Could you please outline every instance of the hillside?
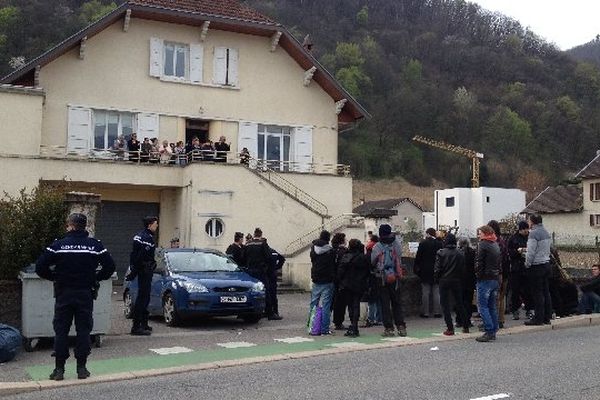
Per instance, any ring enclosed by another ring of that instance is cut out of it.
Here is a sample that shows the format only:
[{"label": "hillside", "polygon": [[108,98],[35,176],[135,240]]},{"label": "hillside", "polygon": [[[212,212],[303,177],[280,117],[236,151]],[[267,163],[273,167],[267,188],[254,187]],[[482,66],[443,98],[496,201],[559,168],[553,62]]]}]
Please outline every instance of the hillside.
[{"label": "hillside", "polygon": [[590,62],[600,66],[600,34],[595,39],[589,42],[579,46],[576,46],[566,52],[576,59],[581,61]]},{"label": "hillside", "polygon": [[[356,178],[393,178],[401,176],[413,185],[430,186],[435,179],[451,187],[468,185],[470,175],[468,159],[413,143],[410,138],[418,134],[461,145],[485,154],[482,170],[482,185],[517,186],[531,193],[547,183],[556,183],[586,164],[600,147],[600,69],[592,64],[579,62],[510,18],[481,9],[478,5],[458,0],[244,0],[247,4],[283,23],[300,41],[309,33],[315,45],[314,54],[370,112],[373,118],[340,135],[340,161],[351,165]],[[101,16],[123,1],[97,0],[0,0],[0,75],[7,73]]]},{"label": "hillside", "polygon": [[433,211],[433,205],[434,191],[440,189],[444,189],[448,186],[441,182],[434,181],[432,186],[419,186],[413,185],[400,177],[395,178],[371,180],[364,180],[358,179],[353,181],[353,207],[358,206],[362,200],[369,201],[408,197],[420,204],[426,211]]}]

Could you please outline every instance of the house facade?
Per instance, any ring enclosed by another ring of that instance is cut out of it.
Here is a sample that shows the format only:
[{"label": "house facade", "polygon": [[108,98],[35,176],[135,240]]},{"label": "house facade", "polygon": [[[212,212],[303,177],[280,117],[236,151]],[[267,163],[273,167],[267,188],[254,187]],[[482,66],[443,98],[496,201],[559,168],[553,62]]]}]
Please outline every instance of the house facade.
[{"label": "house facade", "polygon": [[365,226],[366,230],[376,233],[379,225],[383,223],[387,223],[391,225],[394,230],[398,232],[406,232],[410,231],[423,232],[423,208],[413,200],[409,198],[395,198],[389,199],[363,202],[362,204],[354,208],[353,212],[365,218]]},{"label": "house facade", "polygon": [[555,244],[574,245],[595,245],[596,239],[600,232],[600,152],[580,171],[574,177],[580,179],[580,183],[553,187],[548,187],[532,200],[523,211],[527,214],[536,213],[542,215],[544,225],[554,236]]},{"label": "house facade", "polygon": [[[102,194],[103,206],[97,232],[124,265],[131,237],[145,214],[160,214],[159,244],[166,247],[175,236],[183,246],[207,247],[225,250],[236,231],[249,232],[260,225],[272,246],[281,251],[304,235],[325,223],[352,211],[352,183],[347,166],[337,165],[339,126],[354,123],[369,115],[283,26],[231,0],[221,2],[195,1],[131,0],[96,22],[0,81],[0,131],[5,144],[0,150],[0,166],[3,170],[2,187],[10,194],[42,184],[68,183],[74,189]],[[224,135],[231,149],[223,162],[172,159],[164,163],[148,161],[133,153],[110,150],[118,136],[128,139],[135,132],[139,140],[153,138],[170,143],[195,139],[216,142]],[[238,154],[247,148],[250,162],[241,163]]]}]

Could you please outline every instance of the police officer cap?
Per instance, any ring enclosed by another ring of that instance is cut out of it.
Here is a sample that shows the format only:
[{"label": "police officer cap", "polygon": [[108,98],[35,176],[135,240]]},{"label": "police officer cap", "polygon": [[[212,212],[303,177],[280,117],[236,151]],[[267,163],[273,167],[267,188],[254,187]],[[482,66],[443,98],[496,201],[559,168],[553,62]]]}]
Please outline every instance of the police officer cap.
[{"label": "police officer cap", "polygon": [[87,224],[87,216],[81,213],[74,213],[69,216],[68,221],[70,223],[76,226],[76,227],[85,228]]}]

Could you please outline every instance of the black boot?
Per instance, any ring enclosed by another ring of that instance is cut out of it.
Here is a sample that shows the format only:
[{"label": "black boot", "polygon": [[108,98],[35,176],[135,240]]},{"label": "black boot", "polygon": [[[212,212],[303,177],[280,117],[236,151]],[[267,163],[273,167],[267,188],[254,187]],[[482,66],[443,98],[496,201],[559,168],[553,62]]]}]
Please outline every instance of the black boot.
[{"label": "black boot", "polygon": [[60,381],[64,379],[65,365],[65,360],[61,360],[57,359],[55,361],[55,368],[52,372],[49,377],[50,380]]},{"label": "black boot", "polygon": [[130,333],[132,335],[143,336],[147,336],[151,335],[151,331],[147,330],[143,327],[141,322],[134,322]]},{"label": "black boot", "polygon": [[85,379],[89,377],[90,377],[90,372],[87,370],[86,365],[87,360],[85,359],[79,359],[81,360],[77,360],[77,375],[78,379]]}]

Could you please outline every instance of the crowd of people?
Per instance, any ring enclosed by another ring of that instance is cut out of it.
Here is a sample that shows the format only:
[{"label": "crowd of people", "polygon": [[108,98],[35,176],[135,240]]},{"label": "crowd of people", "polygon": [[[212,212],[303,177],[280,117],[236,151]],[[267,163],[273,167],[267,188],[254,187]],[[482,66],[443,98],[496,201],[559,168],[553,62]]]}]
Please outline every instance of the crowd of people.
[{"label": "crowd of people", "polygon": [[226,142],[226,136],[221,136],[218,142],[213,142],[209,140],[202,143],[196,135],[186,145],[182,140],[175,143],[164,140],[160,143],[158,138],[150,138],[146,137],[139,141],[135,132],[128,139],[121,135],[115,140],[110,150],[115,154],[118,159],[131,161],[131,162],[171,164],[184,165],[196,161],[203,161],[226,162],[232,145]]},{"label": "crowd of people", "polygon": [[[543,225],[541,215],[530,215],[527,221],[518,222],[514,234],[507,236],[502,235],[499,222],[493,220],[477,229],[478,244],[473,248],[469,239],[450,233],[442,235],[431,228],[427,229],[425,238],[420,242],[415,258],[413,271],[419,277],[422,288],[421,318],[444,317],[446,328],[442,334],[449,336],[454,335],[457,327],[467,334],[473,326],[472,316],[477,313],[482,321],[478,328],[484,333],[475,339],[481,343],[496,340],[496,332],[505,326],[505,315],[512,315],[513,320],[520,320],[525,310],[525,325],[549,325],[551,319],[579,313],[600,312],[600,265],[592,266],[592,281],[578,288],[562,268],[558,253],[552,246],[551,237]],[[310,255],[312,287],[309,315],[314,315],[315,308],[320,307],[320,332],[311,331],[310,334],[330,335],[331,317],[335,330],[346,330],[345,336],[354,337],[359,336],[358,324],[362,302],[367,304],[362,311],[367,315],[365,327],[383,324],[383,336],[407,335],[401,298],[402,280],[406,272],[401,263],[402,250],[401,238],[396,236],[388,224],[379,226],[379,235],[371,235],[366,246],[357,239],[346,240],[345,234],[322,231],[319,238],[313,242]],[[343,325],[347,309],[350,321],[348,326]]]}]

